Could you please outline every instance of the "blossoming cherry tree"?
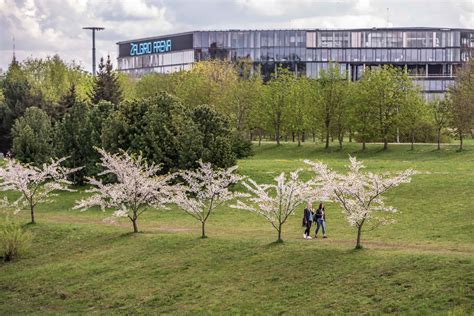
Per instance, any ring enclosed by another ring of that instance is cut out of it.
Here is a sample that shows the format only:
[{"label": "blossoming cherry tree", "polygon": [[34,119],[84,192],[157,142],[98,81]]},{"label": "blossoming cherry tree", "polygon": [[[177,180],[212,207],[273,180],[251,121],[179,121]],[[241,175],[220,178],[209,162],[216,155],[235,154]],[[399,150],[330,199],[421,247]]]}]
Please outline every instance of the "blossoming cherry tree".
[{"label": "blossoming cherry tree", "polygon": [[249,204],[239,200],[237,204],[230,206],[234,208],[247,210],[259,214],[269,221],[278,234],[277,242],[282,242],[282,227],[290,215],[294,213],[295,209],[305,201],[311,200],[324,199],[323,194],[318,194],[315,190],[315,182],[311,181],[302,181],[299,177],[301,170],[297,170],[290,173],[288,180],[284,172],[275,178],[276,184],[257,184],[253,179],[248,179],[242,183],[250,193]]},{"label": "blossoming cherry tree", "polygon": [[100,164],[105,170],[98,175],[106,175],[108,174],[116,176],[116,181],[111,183],[103,183],[103,181],[92,178],[87,178],[88,182],[95,187],[85,192],[95,193],[88,198],[81,200],[76,203],[75,209],[85,210],[94,206],[100,206],[102,210],[109,208],[114,208],[115,210],[109,220],[114,221],[118,218],[124,217],[129,218],[133,225],[134,234],[138,232],[137,220],[141,214],[147,210],[147,207],[162,207],[169,201],[170,191],[170,187],[168,184],[169,176],[156,176],[161,167],[153,164],[149,165],[141,155],[135,157],[124,151],[118,154],[111,154],[102,149],[97,149],[101,156],[101,160]]},{"label": "blossoming cherry tree", "polygon": [[173,202],[185,212],[197,220],[201,222],[202,234],[202,238],[206,238],[205,227],[206,222],[213,211],[222,204],[242,194],[229,191],[229,187],[237,182],[242,178],[238,175],[234,173],[238,166],[234,166],[226,169],[213,169],[211,164],[199,161],[199,168],[194,171],[188,170],[175,174],[175,177],[180,178],[184,181],[175,185],[173,189]]},{"label": "blossoming cherry tree", "polygon": [[368,221],[374,221],[378,224],[389,224],[394,221],[386,218],[383,214],[394,213],[398,211],[395,208],[385,205],[383,195],[387,191],[404,183],[409,183],[413,175],[417,173],[414,169],[408,169],[393,176],[389,173],[377,174],[370,172],[362,172],[364,165],[354,157],[350,157],[349,173],[345,174],[340,174],[329,169],[327,165],[317,162],[305,161],[316,174],[317,179],[324,182],[326,186],[326,190],[331,193],[331,198],[335,200],[343,209],[346,219],[350,225],[357,227],[357,234],[356,249],[361,248],[361,235],[364,224]]},{"label": "blossoming cherry tree", "polygon": [[3,203],[11,207],[15,207],[17,212],[25,208],[30,209],[31,223],[35,224],[35,207],[40,203],[52,202],[49,198],[55,195],[53,192],[58,190],[67,191],[74,191],[69,188],[71,182],[66,178],[71,174],[82,168],[69,169],[60,164],[68,158],[65,157],[60,159],[51,159],[51,163],[44,163],[40,168],[29,164],[24,164],[17,160],[13,159],[6,159],[6,165],[0,168],[0,191],[17,191],[21,193],[20,197],[17,200],[10,202],[5,198]]}]

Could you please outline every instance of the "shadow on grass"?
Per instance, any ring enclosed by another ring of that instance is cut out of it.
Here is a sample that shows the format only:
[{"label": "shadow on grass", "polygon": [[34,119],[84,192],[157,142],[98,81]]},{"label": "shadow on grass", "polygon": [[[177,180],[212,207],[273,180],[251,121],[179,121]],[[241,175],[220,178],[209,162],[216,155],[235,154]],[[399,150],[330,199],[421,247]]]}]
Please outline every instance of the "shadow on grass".
[{"label": "shadow on grass", "polygon": [[138,237],[146,234],[145,232],[141,231],[137,232],[130,232],[122,233],[118,236],[121,238],[132,237]]},{"label": "shadow on grass", "polygon": [[23,228],[29,228],[36,227],[37,225],[37,223],[27,222],[29,223],[26,223],[20,226]]},{"label": "shadow on grass", "polygon": [[262,247],[265,249],[269,249],[285,245],[284,241],[282,240],[276,240],[278,241],[274,241],[268,244],[266,244]]}]

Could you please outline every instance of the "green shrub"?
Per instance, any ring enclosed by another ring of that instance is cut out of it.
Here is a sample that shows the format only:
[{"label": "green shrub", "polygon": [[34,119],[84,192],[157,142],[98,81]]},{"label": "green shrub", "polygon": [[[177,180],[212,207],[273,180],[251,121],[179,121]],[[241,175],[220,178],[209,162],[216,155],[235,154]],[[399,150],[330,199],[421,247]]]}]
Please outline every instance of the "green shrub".
[{"label": "green shrub", "polygon": [[31,233],[23,230],[21,226],[16,222],[7,219],[7,220],[0,224],[0,254],[5,262],[10,261],[15,257],[22,254],[27,251],[31,243]]},{"label": "green shrub", "polygon": [[38,165],[48,161],[52,155],[52,130],[51,121],[46,112],[36,107],[31,107],[25,110],[25,114],[16,120],[11,132],[12,133],[13,141],[12,150],[15,155],[15,158],[22,162],[31,163]]},{"label": "green shrub", "polygon": [[235,155],[237,159],[240,159],[248,157],[253,155],[252,144],[251,140],[246,139],[239,135],[234,135],[232,141],[232,150]]}]

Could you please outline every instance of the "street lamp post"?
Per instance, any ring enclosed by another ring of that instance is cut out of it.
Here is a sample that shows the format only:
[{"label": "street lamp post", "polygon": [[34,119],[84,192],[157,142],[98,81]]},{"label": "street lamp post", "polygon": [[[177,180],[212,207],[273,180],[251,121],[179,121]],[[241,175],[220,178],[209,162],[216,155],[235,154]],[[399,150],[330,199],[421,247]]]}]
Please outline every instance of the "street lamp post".
[{"label": "street lamp post", "polygon": [[94,77],[96,74],[96,57],[95,38],[95,32],[98,31],[106,29],[103,27],[83,27],[83,29],[90,30],[92,31],[92,72]]}]

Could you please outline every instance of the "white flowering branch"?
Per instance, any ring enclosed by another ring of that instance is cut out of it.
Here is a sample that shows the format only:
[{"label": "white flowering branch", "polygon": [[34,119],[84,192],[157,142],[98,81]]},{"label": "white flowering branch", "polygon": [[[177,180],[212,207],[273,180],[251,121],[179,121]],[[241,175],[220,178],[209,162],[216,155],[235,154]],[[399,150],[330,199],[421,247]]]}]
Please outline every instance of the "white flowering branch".
[{"label": "white flowering branch", "polygon": [[49,198],[56,195],[52,192],[57,190],[68,191],[73,191],[68,187],[73,183],[66,179],[71,174],[81,169],[83,167],[71,169],[61,166],[61,163],[67,159],[67,157],[55,160],[52,158],[50,163],[46,163],[39,167],[28,164],[24,164],[17,160],[13,159],[7,159],[5,167],[0,167],[0,191],[17,191],[21,193],[20,197],[16,200],[11,202],[5,197],[2,204],[15,208],[17,212],[26,208],[30,209],[31,219],[31,223],[35,224],[35,208],[37,204],[51,202]]},{"label": "white flowering branch", "polygon": [[232,192],[228,189],[231,185],[236,183],[242,178],[234,173],[238,166],[234,166],[226,169],[213,169],[211,164],[199,161],[199,167],[196,171],[189,170],[174,174],[174,177],[183,179],[183,183],[176,184],[173,189],[173,201],[177,206],[197,220],[201,222],[202,230],[202,238],[206,238],[205,229],[206,221],[214,210],[225,202],[243,194]]},{"label": "white flowering branch", "polygon": [[362,172],[362,169],[366,167],[354,157],[350,157],[349,173],[345,174],[339,174],[329,169],[327,165],[317,162],[305,161],[316,174],[315,178],[325,183],[326,189],[331,195],[331,196],[343,209],[346,219],[351,226],[357,227],[358,232],[357,237],[356,248],[362,248],[360,243],[362,228],[365,222],[372,220],[378,221],[378,224],[388,224],[393,223],[393,220],[389,220],[381,214],[386,213],[394,213],[398,211],[390,206],[386,206],[382,195],[390,189],[411,181],[411,177],[418,172],[412,169],[408,169],[393,176],[388,173],[379,174],[375,174],[371,172]]},{"label": "white flowering branch", "polygon": [[239,200],[236,205],[231,205],[232,208],[242,209],[257,213],[266,219],[277,230],[278,234],[277,242],[282,242],[281,233],[282,235],[282,227],[290,215],[294,213],[295,209],[304,202],[310,200],[325,199],[324,195],[321,190],[319,195],[315,189],[316,182],[310,181],[305,182],[299,179],[300,169],[290,173],[290,177],[287,179],[285,173],[281,173],[278,177],[275,178],[276,184],[257,184],[254,180],[249,179],[243,183],[252,196],[248,199],[251,203],[250,205]]},{"label": "white flowering branch", "polygon": [[133,225],[134,232],[138,233],[137,218],[149,207],[162,207],[169,201],[170,191],[170,187],[168,184],[169,176],[157,176],[156,174],[160,171],[160,167],[153,164],[149,165],[141,155],[134,157],[124,151],[119,154],[111,154],[102,149],[97,149],[102,156],[100,164],[105,170],[98,175],[113,174],[116,178],[116,182],[110,183],[104,183],[100,180],[93,178],[86,178],[90,184],[95,187],[85,192],[94,193],[91,197],[78,201],[73,209],[79,209],[83,211],[94,206],[100,206],[102,210],[109,208],[115,208],[114,212],[108,220],[113,222],[116,218],[125,217],[129,218]]}]

